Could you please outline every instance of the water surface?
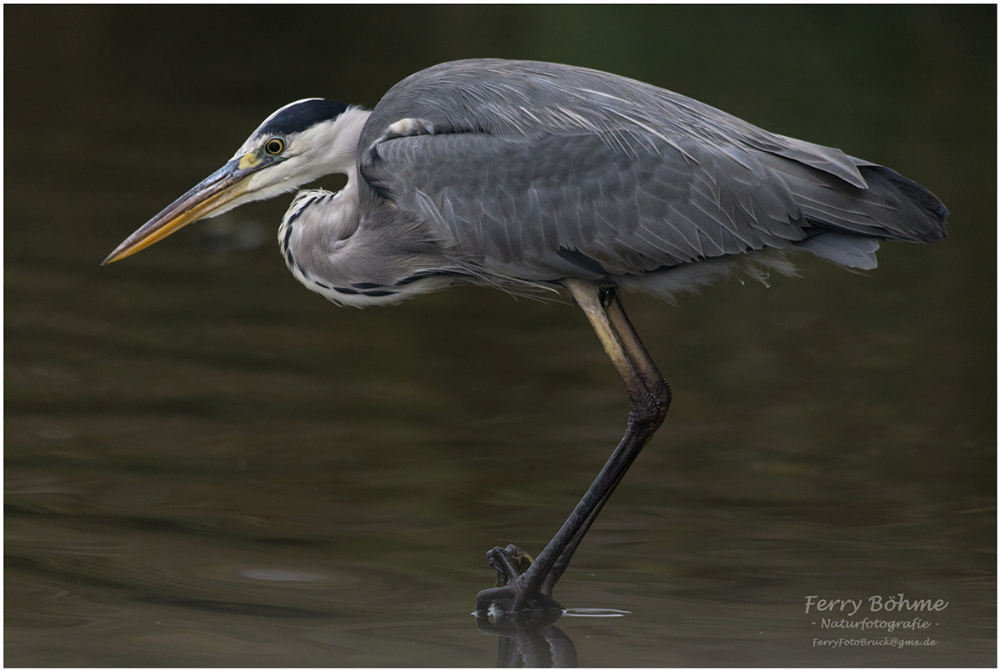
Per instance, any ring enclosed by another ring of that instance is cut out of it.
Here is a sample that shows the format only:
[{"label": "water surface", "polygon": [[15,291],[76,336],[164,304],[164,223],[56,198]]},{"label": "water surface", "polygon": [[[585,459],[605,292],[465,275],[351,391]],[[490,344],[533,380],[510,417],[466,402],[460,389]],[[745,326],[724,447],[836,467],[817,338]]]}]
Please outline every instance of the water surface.
[{"label": "water surface", "polygon": [[[528,662],[592,666],[995,665],[996,331],[995,8],[445,8],[5,8],[5,663],[17,666],[491,666],[512,650]],[[486,289],[456,289],[380,310],[337,309],[301,288],[287,272],[272,239],[287,199],[242,209],[215,227],[194,227],[121,264],[97,265],[129,232],[224,161],[263,117],[285,102],[316,94],[372,106],[391,83],[427,64],[468,56],[523,57],[577,63],[641,78],[705,100],[778,132],[821,142],[896,168],[932,188],[952,209],[950,239],[935,247],[885,244],[875,273],[848,273],[815,259],[801,262],[801,278],[726,284],[672,305],[629,295],[625,306],[675,392],[670,414],[584,542],[555,595],[573,612],[548,629],[507,638],[481,633],[470,613],[478,590],[493,584],[484,551],[512,541],[535,553],[549,539],[606,459],[624,427],[627,405],[621,385],[582,314],[565,300],[529,301]],[[937,611],[875,612],[873,604],[898,596],[948,604]],[[806,609],[808,597],[864,601],[855,614]],[[901,628],[844,629],[868,616]]]}]

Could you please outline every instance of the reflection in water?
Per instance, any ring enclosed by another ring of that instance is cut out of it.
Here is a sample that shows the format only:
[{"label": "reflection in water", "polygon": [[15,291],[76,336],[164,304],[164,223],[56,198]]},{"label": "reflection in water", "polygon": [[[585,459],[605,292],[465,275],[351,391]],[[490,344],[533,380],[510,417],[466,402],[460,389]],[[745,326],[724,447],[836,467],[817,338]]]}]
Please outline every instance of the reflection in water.
[{"label": "reflection in water", "polygon": [[[5,175],[4,662],[14,666],[483,666],[496,662],[497,642],[468,621],[476,591],[493,578],[483,553],[509,541],[536,553],[563,521],[618,437],[626,412],[614,375],[583,319],[566,303],[537,304],[482,290],[453,290],[388,310],[340,311],[298,289],[271,242],[255,249],[256,232],[216,253],[194,246],[194,233],[129,268],[96,268],[107,249],[188,184],[194,164],[210,168],[278,104],[317,93],[372,105],[389,84],[421,66],[461,56],[505,55],[590,65],[666,85],[788,135],[809,137],[900,168],[930,186],[956,212],[950,239],[934,249],[887,245],[876,272],[860,278],[817,263],[803,264],[802,279],[716,288],[672,307],[628,295],[626,307],[675,391],[673,414],[637,462],[579,551],[555,595],[566,607],[630,611],[628,618],[563,617],[558,623],[585,666],[992,666],[996,663],[995,504],[995,151],[995,37],[995,8],[590,8],[513,7],[367,8],[5,7],[8,99],[6,136],[32,139],[9,144]],[[901,593],[951,602],[931,620],[933,648],[817,647],[830,630],[804,610],[805,597],[848,598]],[[262,29],[282,48],[231,49]],[[253,212],[272,233],[288,202]],[[377,26],[385,63],[359,26]],[[804,33],[792,59],[784,37]],[[530,647],[509,636],[514,659]]]},{"label": "reflection in water", "polygon": [[559,628],[553,624],[559,617],[559,613],[547,610],[538,612],[538,618],[533,618],[531,612],[522,612],[519,617],[505,618],[495,622],[490,616],[481,615],[477,616],[477,624],[479,631],[485,634],[499,637],[497,656],[497,666],[503,668],[568,668],[577,666],[577,652],[572,640]]},{"label": "reflection in water", "polygon": [[598,608],[574,608],[572,609],[566,609],[563,613],[564,618],[565,617],[609,618],[623,617],[629,614],[628,611],[612,609]]},{"label": "reflection in water", "polygon": [[555,626],[555,622],[561,617],[616,618],[628,615],[628,611],[594,608],[565,609],[560,613],[549,610],[535,612],[525,611],[518,617],[495,616],[491,614],[477,614],[477,626],[479,631],[487,635],[499,637],[497,656],[497,666],[503,668],[525,667],[544,668],[568,668],[577,666],[577,652],[572,640],[563,630]]}]

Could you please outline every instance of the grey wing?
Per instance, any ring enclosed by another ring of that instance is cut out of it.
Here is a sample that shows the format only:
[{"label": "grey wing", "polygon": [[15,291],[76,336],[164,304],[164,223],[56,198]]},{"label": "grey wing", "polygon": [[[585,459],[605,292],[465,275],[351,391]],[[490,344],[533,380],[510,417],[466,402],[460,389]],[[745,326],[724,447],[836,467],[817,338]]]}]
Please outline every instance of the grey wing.
[{"label": "grey wing", "polygon": [[362,134],[358,158],[361,175],[377,194],[425,222],[430,235],[465,264],[499,276],[546,281],[568,276],[593,278],[642,274],[695,261],[796,243],[836,261],[865,268],[875,263],[870,238],[935,239],[943,235],[944,206],[926,191],[885,168],[850,158],[838,150],[773,135],[705,105],[661,89],[604,73],[543,63],[500,61],[465,61],[438,66],[408,78],[392,89],[374,110]]}]

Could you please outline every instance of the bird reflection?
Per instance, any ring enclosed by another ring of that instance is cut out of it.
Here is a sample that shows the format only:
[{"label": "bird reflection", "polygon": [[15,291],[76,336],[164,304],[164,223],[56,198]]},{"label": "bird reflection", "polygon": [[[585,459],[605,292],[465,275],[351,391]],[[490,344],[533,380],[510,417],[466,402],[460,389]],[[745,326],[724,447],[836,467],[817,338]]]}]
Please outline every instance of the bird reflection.
[{"label": "bird reflection", "polygon": [[560,615],[549,610],[538,611],[539,619],[533,619],[529,616],[515,617],[494,621],[486,614],[477,614],[477,625],[480,632],[499,637],[497,659],[497,667],[504,668],[522,667],[543,668],[568,668],[577,666],[577,653],[573,642],[567,634],[553,624]]}]

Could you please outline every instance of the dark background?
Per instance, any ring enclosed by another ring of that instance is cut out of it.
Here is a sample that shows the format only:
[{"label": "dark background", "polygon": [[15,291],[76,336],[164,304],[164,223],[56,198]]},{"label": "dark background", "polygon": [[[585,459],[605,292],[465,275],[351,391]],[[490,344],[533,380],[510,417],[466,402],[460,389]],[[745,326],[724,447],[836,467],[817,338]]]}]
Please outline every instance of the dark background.
[{"label": "dark background", "polygon": [[[126,235],[226,160],[263,118],[288,101],[316,95],[370,107],[399,78],[441,61],[480,56],[550,60],[607,70],[679,91],[779,133],[825,144],[896,169],[933,190],[951,209],[949,239],[932,247],[886,243],[876,272],[851,274],[818,260],[800,260],[801,278],[727,283],[671,306],[642,296],[625,297],[632,318],[676,394],[669,417],[596,524],[556,592],[567,608],[629,611],[625,618],[562,618],[582,665],[995,665],[996,628],[996,7],[790,7],[454,6],[426,7],[4,7],[5,661],[9,665],[474,666],[495,664],[497,639],[478,632],[470,615],[475,593],[492,582],[483,552],[496,543],[516,542],[536,552],[556,529],[620,437],[627,408],[620,384],[580,312],[566,303],[517,300],[488,289],[460,288],[383,310],[335,309],[294,282],[275,248],[274,234],[288,197],[190,228],[125,263],[97,266]],[[935,647],[816,646],[816,638],[881,639],[885,632],[830,632],[803,610],[805,597],[855,598],[899,594],[949,601],[927,631],[898,633],[899,639],[935,639]]]}]

